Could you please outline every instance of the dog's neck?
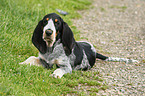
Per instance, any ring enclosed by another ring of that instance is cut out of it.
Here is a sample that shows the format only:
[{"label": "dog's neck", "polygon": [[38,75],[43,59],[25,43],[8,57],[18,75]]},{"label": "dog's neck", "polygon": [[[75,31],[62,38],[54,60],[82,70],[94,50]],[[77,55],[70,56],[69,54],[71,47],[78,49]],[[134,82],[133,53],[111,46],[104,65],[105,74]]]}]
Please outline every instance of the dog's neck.
[{"label": "dog's neck", "polygon": [[56,45],[60,44],[61,40],[59,38],[53,45],[52,47],[47,47],[47,52],[52,52]]}]

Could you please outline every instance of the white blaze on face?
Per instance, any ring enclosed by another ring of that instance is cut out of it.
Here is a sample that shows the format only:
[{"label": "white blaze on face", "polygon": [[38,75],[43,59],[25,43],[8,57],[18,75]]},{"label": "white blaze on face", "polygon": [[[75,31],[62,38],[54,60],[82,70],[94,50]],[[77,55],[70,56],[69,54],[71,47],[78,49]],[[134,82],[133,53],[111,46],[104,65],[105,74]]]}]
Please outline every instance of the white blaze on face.
[{"label": "white blaze on face", "polygon": [[[56,30],[55,27],[54,23],[52,19],[48,20],[47,26],[46,24],[45,27],[43,29],[43,39],[45,40],[47,45],[50,47],[52,47],[55,41]],[[45,31],[49,29],[53,31],[53,32],[51,36],[47,36],[45,32]],[[53,40],[52,41],[51,43],[46,41],[44,38],[46,38],[47,37]]]}]

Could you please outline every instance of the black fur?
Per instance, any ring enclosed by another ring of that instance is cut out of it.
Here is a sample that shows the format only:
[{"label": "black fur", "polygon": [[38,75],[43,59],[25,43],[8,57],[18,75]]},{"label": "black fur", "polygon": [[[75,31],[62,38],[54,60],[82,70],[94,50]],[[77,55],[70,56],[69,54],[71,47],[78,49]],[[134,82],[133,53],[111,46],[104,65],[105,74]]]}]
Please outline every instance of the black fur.
[{"label": "black fur", "polygon": [[98,58],[102,60],[106,60],[108,57],[98,53],[96,53],[96,58]]},{"label": "black fur", "polygon": [[82,46],[78,43],[76,43],[74,49],[74,54],[76,57],[74,64],[74,67],[76,67],[76,66],[81,64],[83,57],[83,53]]},{"label": "black fur", "polygon": [[40,52],[43,54],[46,53],[47,49],[46,43],[42,38],[43,32],[43,28],[42,30],[43,26],[43,22],[44,21],[40,20],[33,33],[32,40],[32,42],[34,45],[39,51]]},{"label": "black fur", "polygon": [[96,53],[94,52],[93,51],[91,48],[90,44],[89,44],[85,42],[80,42],[82,47],[84,50],[87,56],[87,60],[88,58],[89,63],[91,66],[92,68],[95,63],[96,59]]},{"label": "black fur", "polygon": [[72,47],[73,48],[75,44],[75,40],[73,34],[73,33],[69,27],[67,23],[63,22],[63,26],[62,35],[61,41],[62,39],[62,43],[65,49],[64,49],[66,53],[66,55],[70,55],[72,51]]}]

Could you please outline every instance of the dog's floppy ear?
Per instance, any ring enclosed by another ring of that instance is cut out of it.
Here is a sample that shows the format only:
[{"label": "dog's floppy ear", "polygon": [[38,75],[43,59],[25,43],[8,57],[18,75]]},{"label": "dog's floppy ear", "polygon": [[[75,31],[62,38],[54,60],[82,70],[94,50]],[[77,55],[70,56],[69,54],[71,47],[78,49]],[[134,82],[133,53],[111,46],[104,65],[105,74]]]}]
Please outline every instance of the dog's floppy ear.
[{"label": "dog's floppy ear", "polygon": [[73,33],[69,27],[67,23],[63,22],[62,36],[62,44],[63,44],[66,55],[70,55],[72,51],[72,49],[75,43],[75,39],[74,38]]},{"label": "dog's floppy ear", "polygon": [[43,32],[43,22],[44,21],[40,20],[34,31],[32,38],[32,42],[34,45],[39,51],[39,52],[43,54],[46,53],[47,47],[45,42],[42,38]]}]

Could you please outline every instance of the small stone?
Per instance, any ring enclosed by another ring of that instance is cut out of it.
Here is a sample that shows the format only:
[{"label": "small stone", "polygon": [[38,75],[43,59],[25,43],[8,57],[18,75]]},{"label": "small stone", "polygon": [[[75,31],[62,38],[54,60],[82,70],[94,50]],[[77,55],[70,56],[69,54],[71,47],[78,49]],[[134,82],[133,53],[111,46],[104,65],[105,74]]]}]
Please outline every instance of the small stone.
[{"label": "small stone", "polygon": [[119,96],[121,95],[122,96],[124,94],[122,93],[118,91],[119,92],[117,92]]},{"label": "small stone", "polygon": [[138,14],[137,10],[136,12],[135,10],[135,14]]},{"label": "small stone", "polygon": [[118,90],[116,87],[113,89]]},{"label": "small stone", "polygon": [[103,96],[107,96],[107,93],[102,93]]},{"label": "small stone", "polygon": [[122,70],[122,72],[125,72],[125,70]]},{"label": "small stone", "polygon": [[125,85],[123,84],[116,84],[121,87]]},{"label": "small stone", "polygon": [[123,93],[126,91],[123,89],[119,90]]}]

